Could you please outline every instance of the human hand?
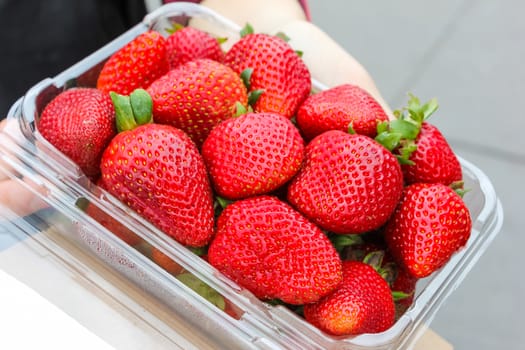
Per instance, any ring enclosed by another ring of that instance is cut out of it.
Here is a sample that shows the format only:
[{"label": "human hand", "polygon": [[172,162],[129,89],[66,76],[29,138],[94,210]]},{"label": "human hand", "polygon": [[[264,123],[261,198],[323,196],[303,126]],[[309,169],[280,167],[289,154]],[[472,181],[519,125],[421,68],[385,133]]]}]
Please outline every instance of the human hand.
[{"label": "human hand", "polygon": [[[47,206],[44,201],[26,187],[37,188],[36,184],[31,180],[25,177],[11,178],[7,173],[16,173],[12,168],[0,158],[0,211],[2,206],[7,208],[19,216],[25,216],[35,212]],[[0,132],[5,128],[8,122],[7,120],[2,120],[0,123]]]}]

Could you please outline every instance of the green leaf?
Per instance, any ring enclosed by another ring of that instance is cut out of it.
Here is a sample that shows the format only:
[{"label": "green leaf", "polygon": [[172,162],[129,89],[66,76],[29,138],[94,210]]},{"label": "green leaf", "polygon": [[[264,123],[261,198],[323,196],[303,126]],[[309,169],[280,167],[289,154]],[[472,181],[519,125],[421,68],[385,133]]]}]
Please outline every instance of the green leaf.
[{"label": "green leaf", "polygon": [[390,121],[390,132],[397,134],[400,134],[402,139],[406,139],[413,140],[418,136],[420,129],[420,125],[417,125],[412,122],[405,120],[401,119],[398,119]]},{"label": "green leaf", "polygon": [[135,121],[139,125],[150,123],[152,120],[152,116],[153,102],[151,97],[147,91],[143,89],[136,89],[131,93],[129,97],[131,106]]},{"label": "green leaf", "polygon": [[251,86],[251,77],[253,73],[253,68],[250,67],[245,69],[241,72],[240,76],[247,90],[249,90]]},{"label": "green leaf", "polygon": [[114,106],[116,117],[116,123],[117,131],[120,132],[127,130],[133,130],[137,125],[133,113],[131,105],[129,96],[121,95],[111,91],[110,96]]},{"label": "green leaf", "polygon": [[356,134],[356,133],[353,127],[353,123],[352,122],[348,124],[347,132],[352,135]]},{"label": "green leaf", "polygon": [[276,33],[275,36],[281,39],[286,42],[289,42],[290,40],[290,39],[285,33],[280,31],[281,32]]},{"label": "green leaf", "polygon": [[356,234],[334,234],[329,236],[329,238],[336,250],[340,253],[342,252],[345,247],[360,244],[364,243],[363,242],[363,238]]},{"label": "green leaf", "polygon": [[247,113],[248,111],[246,107],[241,102],[237,101],[235,104],[235,112],[234,117],[238,117]]},{"label": "green leaf", "polygon": [[395,301],[399,301],[407,298],[411,296],[414,293],[410,293],[410,294],[400,291],[392,291],[392,296],[394,300]]},{"label": "green leaf", "polygon": [[389,150],[392,151],[398,147],[403,136],[399,133],[394,133],[387,131],[381,133],[376,136],[375,140]]},{"label": "green leaf", "polygon": [[184,28],[185,26],[182,24],[175,22],[174,22],[171,27],[165,29],[167,33],[172,34],[179,30]]},{"label": "green leaf", "polygon": [[389,129],[389,125],[390,125],[389,121],[384,121],[379,123],[378,123],[376,128],[377,132],[377,134],[380,134],[388,131]]},{"label": "green leaf", "polygon": [[254,32],[254,28],[250,25],[252,24],[246,23],[244,27],[241,29],[240,34],[241,38],[250,34],[253,34]]},{"label": "green leaf", "polygon": [[255,104],[263,93],[264,93],[265,90],[263,89],[258,89],[250,92],[248,98],[248,103],[250,106],[254,106]]},{"label": "green leaf", "polygon": [[377,271],[381,268],[382,263],[385,253],[381,250],[377,250],[379,251],[374,251],[367,254],[363,260],[363,262],[371,266]]},{"label": "green leaf", "polygon": [[438,103],[436,98],[433,98],[423,106],[424,114],[424,118],[425,120],[429,118],[438,108]]},{"label": "green leaf", "polygon": [[303,57],[304,53],[303,51],[299,50],[295,50],[296,54],[301,58]]},{"label": "green leaf", "polygon": [[206,254],[208,249],[208,246],[198,247],[188,247],[190,246],[186,247],[195,254],[199,256],[202,256]]},{"label": "green leaf", "polygon": [[229,40],[228,39],[227,37],[217,37],[216,39],[219,44],[220,45],[221,45]]}]

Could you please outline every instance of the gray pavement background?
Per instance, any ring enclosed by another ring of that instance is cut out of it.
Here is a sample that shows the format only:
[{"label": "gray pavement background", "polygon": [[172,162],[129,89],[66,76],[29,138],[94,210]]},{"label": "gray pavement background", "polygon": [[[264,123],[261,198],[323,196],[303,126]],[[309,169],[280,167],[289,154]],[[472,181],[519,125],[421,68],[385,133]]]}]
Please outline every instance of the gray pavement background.
[{"label": "gray pavement background", "polygon": [[517,0],[499,0],[423,1],[411,0],[381,1],[309,0],[314,22],[367,67],[385,98],[394,109],[405,105],[407,92],[413,92],[424,101],[436,96],[441,107],[432,120],[443,132],[459,155],[475,164],[489,176],[503,204],[505,219],[501,232],[477,264],[441,308],[430,326],[454,345],[455,349],[524,349],[525,333],[523,317],[525,313],[525,282],[521,264],[525,242],[525,214],[523,204],[524,191],[522,182],[525,177],[525,111],[518,106],[525,98],[525,20],[525,2]]}]

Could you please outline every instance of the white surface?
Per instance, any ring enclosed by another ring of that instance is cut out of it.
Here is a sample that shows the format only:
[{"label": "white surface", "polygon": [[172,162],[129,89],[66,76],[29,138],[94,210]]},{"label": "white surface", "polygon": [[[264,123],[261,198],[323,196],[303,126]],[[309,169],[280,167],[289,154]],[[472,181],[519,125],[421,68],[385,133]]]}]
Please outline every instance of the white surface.
[{"label": "white surface", "polygon": [[1,343],[1,348],[18,349],[92,349],[103,350],[114,349],[61,310],[42,297],[34,291],[0,269],[0,308],[2,317],[0,317]]}]

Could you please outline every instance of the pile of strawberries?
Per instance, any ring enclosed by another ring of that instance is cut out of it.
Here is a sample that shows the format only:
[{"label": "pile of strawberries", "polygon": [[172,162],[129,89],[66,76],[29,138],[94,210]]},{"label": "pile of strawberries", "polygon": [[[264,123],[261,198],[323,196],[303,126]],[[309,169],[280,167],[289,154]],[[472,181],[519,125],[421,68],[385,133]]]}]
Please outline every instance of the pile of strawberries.
[{"label": "pile of strawberries", "polygon": [[[164,36],[152,30],[144,33],[113,54],[104,64],[95,86],[76,87],[63,91],[46,106],[39,119],[38,132],[79,166],[86,176],[183,245],[198,251],[211,265],[262,300],[285,305],[328,334],[343,335],[380,332],[389,328],[412,303],[416,282],[442,267],[468,240],[472,225],[469,211],[462,199],[462,172],[458,160],[440,131],[426,120],[438,108],[434,99],[423,105],[412,95],[407,107],[395,112],[392,121],[373,97],[357,86],[345,84],[314,93],[308,68],[283,37],[245,31],[226,53],[221,46],[221,41],[200,30],[186,27]],[[138,237],[109,218],[98,220],[131,245],[140,244]],[[183,281],[181,270],[167,257],[157,253],[151,257]],[[92,216],[102,215],[93,207],[87,207]]]}]

